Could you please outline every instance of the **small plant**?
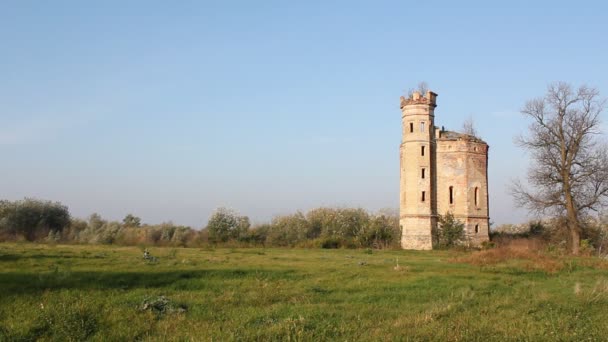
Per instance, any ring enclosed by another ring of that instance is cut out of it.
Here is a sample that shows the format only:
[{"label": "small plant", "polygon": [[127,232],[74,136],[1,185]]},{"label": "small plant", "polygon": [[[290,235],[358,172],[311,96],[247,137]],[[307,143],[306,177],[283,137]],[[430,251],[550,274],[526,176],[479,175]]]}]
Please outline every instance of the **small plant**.
[{"label": "small plant", "polygon": [[156,263],[158,262],[158,258],[151,255],[149,251],[146,249],[145,248],[143,255],[143,259],[149,263]]},{"label": "small plant", "polygon": [[592,289],[586,290],[582,289],[580,283],[576,282],[574,291],[577,296],[587,305],[599,303],[604,302],[608,299],[608,280],[598,280]]},{"label": "small plant", "polygon": [[494,242],[490,241],[483,241],[481,244],[481,249],[483,250],[487,250],[492,249],[496,247],[496,244]]},{"label": "small plant", "polygon": [[42,340],[65,341],[81,341],[88,340],[98,329],[98,322],[94,311],[84,300],[80,299],[75,301],[52,301],[46,305],[41,303],[33,328],[24,336],[24,340]]},{"label": "small plant", "polygon": [[365,254],[372,254],[373,252],[371,248],[367,248],[362,252]]},{"label": "small plant", "polygon": [[398,271],[403,271],[407,270],[407,267],[400,266],[399,264],[399,260],[400,259],[396,258],[396,264],[393,268],[394,270],[400,272]]},{"label": "small plant", "polygon": [[176,305],[170,300],[166,297],[161,295],[157,297],[144,299],[140,307],[140,311],[150,311],[156,314],[159,318],[165,314],[176,313],[183,313],[187,311],[187,307],[184,305]]},{"label": "small plant", "polygon": [[580,241],[580,253],[583,255],[590,255],[594,252],[594,248],[590,241],[588,239],[584,239]]}]

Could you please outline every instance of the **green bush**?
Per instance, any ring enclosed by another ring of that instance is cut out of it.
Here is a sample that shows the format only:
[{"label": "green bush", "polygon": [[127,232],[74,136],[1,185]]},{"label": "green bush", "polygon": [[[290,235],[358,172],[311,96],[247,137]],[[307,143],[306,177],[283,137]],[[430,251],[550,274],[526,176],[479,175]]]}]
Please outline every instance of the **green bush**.
[{"label": "green bush", "polygon": [[0,235],[16,237],[19,234],[27,240],[31,241],[46,238],[51,230],[55,233],[60,232],[70,224],[70,215],[67,207],[58,202],[45,201],[27,198],[19,201],[0,201]]},{"label": "green bush", "polygon": [[245,237],[250,225],[249,218],[246,216],[240,216],[234,211],[224,208],[219,208],[211,215],[206,228],[209,234],[209,240],[212,242],[225,242],[229,240]]},{"label": "green bush", "polygon": [[451,212],[448,212],[444,215],[439,215],[439,221],[436,229],[432,232],[434,245],[438,248],[450,248],[461,244],[465,240],[464,223],[456,219]]}]

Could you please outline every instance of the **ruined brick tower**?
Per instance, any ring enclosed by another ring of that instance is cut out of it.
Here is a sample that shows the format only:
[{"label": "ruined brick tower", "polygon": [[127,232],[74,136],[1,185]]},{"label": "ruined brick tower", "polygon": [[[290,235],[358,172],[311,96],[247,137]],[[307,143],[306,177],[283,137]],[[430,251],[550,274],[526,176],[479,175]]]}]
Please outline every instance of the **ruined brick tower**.
[{"label": "ruined brick tower", "polygon": [[442,130],[434,126],[434,114],[437,95],[429,90],[425,95],[415,92],[408,98],[401,97],[402,125],[402,142],[400,148],[400,221],[402,232],[401,246],[406,249],[429,250],[433,248],[432,231],[437,228],[438,216],[450,212],[465,225],[465,234],[468,242],[474,245],[489,240],[489,229],[487,167],[488,145],[480,139],[471,135]]}]

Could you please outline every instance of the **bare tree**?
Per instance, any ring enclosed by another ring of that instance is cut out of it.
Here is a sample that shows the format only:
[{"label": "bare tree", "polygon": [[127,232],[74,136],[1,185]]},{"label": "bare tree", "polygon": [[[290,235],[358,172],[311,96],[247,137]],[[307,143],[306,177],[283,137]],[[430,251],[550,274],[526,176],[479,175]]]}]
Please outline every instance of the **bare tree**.
[{"label": "bare tree", "polygon": [[477,130],[476,130],[472,116],[468,116],[470,117],[464,121],[463,124],[462,131],[463,133],[474,137],[478,137]]},{"label": "bare tree", "polygon": [[423,81],[418,84],[417,88],[410,88],[407,93],[407,97],[410,98],[412,97],[413,93],[417,91],[418,92],[423,95],[426,95],[427,91],[429,90],[428,85],[425,81]]},{"label": "bare tree", "polygon": [[534,212],[564,216],[569,233],[572,253],[578,255],[582,228],[582,221],[585,215],[598,210],[605,205],[608,195],[608,156],[606,147],[600,139],[601,129],[599,116],[605,105],[605,100],[600,99],[598,90],[583,85],[575,91],[568,83],[556,83],[550,85],[544,97],[528,101],[521,111],[523,115],[531,120],[527,136],[522,136],[517,139],[518,144],[531,153],[532,164],[528,172],[528,182],[532,190],[517,180],[512,187],[513,194],[518,204]]}]

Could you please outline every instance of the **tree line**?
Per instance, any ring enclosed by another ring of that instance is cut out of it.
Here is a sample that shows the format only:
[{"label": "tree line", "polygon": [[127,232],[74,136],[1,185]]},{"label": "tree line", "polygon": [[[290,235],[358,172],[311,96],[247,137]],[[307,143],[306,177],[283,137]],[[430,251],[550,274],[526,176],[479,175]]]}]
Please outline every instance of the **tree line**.
[{"label": "tree line", "polygon": [[171,246],[193,247],[213,245],[236,246],[295,247],[343,248],[390,248],[399,246],[401,235],[397,210],[383,210],[373,213],[360,208],[316,208],[305,213],[299,212],[274,217],[270,223],[252,225],[248,217],[226,208],[219,208],[212,213],[206,226],[200,230],[167,222],[153,225],[142,223],[139,217],[129,214],[121,221],[104,220],[99,214],[93,214],[85,219],[71,217],[67,206],[60,203],[35,199],[25,199],[16,201],[0,201],[0,241],[39,241],[69,243],[98,244]]}]

